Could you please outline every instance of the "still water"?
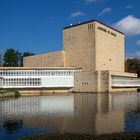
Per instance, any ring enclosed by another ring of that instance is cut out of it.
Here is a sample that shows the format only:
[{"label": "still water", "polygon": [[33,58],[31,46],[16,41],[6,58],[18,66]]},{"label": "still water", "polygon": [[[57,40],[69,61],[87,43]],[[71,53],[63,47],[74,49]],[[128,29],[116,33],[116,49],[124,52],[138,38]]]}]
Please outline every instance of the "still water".
[{"label": "still water", "polygon": [[140,93],[116,93],[112,94],[80,94],[58,95],[47,96],[29,97],[22,97],[18,99],[10,98],[4,99],[0,99],[0,140],[16,140],[23,137],[28,136],[38,135],[52,133],[65,133],[88,134],[98,135],[103,134],[109,134],[121,132],[140,132]]}]

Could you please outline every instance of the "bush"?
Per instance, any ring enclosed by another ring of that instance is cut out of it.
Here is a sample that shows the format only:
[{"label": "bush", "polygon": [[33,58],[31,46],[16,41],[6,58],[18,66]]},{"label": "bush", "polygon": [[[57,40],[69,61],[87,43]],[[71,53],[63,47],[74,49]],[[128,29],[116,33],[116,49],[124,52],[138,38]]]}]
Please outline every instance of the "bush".
[{"label": "bush", "polygon": [[19,98],[20,96],[20,95],[19,91],[15,91],[15,98]]}]

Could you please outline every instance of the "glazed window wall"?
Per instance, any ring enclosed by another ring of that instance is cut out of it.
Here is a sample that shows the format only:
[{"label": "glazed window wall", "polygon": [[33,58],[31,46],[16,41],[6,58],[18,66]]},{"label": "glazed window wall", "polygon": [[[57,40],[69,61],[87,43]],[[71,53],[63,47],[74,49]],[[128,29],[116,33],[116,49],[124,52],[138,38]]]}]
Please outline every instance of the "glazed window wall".
[{"label": "glazed window wall", "polygon": [[3,86],[12,86],[10,87],[14,86],[12,87],[19,86],[41,86],[41,79],[39,78],[27,78],[29,79],[25,78],[14,78],[16,79],[12,78],[14,79],[8,78],[4,79],[3,80]]},{"label": "glazed window wall", "polygon": [[140,84],[140,78],[125,77],[118,76],[112,76],[112,87],[137,87],[138,86],[139,88]]},{"label": "glazed window wall", "polygon": [[0,70],[0,76],[54,76],[52,75],[57,76],[67,76],[74,75],[75,72],[79,72],[81,70],[77,70],[73,69],[74,70]]}]

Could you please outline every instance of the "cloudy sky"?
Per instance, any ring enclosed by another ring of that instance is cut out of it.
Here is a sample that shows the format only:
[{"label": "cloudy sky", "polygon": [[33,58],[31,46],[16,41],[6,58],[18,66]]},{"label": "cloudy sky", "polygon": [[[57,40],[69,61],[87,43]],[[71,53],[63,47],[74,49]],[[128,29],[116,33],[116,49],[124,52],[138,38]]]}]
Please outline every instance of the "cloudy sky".
[{"label": "cloudy sky", "polygon": [[62,31],[63,27],[68,26],[71,24],[76,24],[79,22],[88,21],[86,20],[96,19],[123,32],[124,32],[126,36],[125,47],[126,53],[126,57],[140,57],[140,0],[0,0],[0,50],[5,50],[8,48],[13,48],[18,50],[22,52],[26,51],[30,51],[37,54],[42,53],[59,50],[62,49]]}]

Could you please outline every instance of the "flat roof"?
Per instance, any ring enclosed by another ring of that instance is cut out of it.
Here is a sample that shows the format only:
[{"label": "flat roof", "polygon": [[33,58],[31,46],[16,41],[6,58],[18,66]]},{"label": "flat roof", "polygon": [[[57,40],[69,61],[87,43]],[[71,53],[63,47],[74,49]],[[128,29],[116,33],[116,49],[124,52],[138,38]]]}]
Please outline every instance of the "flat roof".
[{"label": "flat roof", "polygon": [[82,68],[70,67],[0,67],[0,70],[62,70],[75,69],[80,69]]},{"label": "flat roof", "polygon": [[71,26],[67,26],[63,28],[63,30],[71,28],[85,24],[87,24],[93,22],[97,22],[105,26],[118,32],[124,35],[124,33],[116,29],[105,24],[97,20],[93,19],[93,20],[86,21],[78,24],[75,24]]}]

